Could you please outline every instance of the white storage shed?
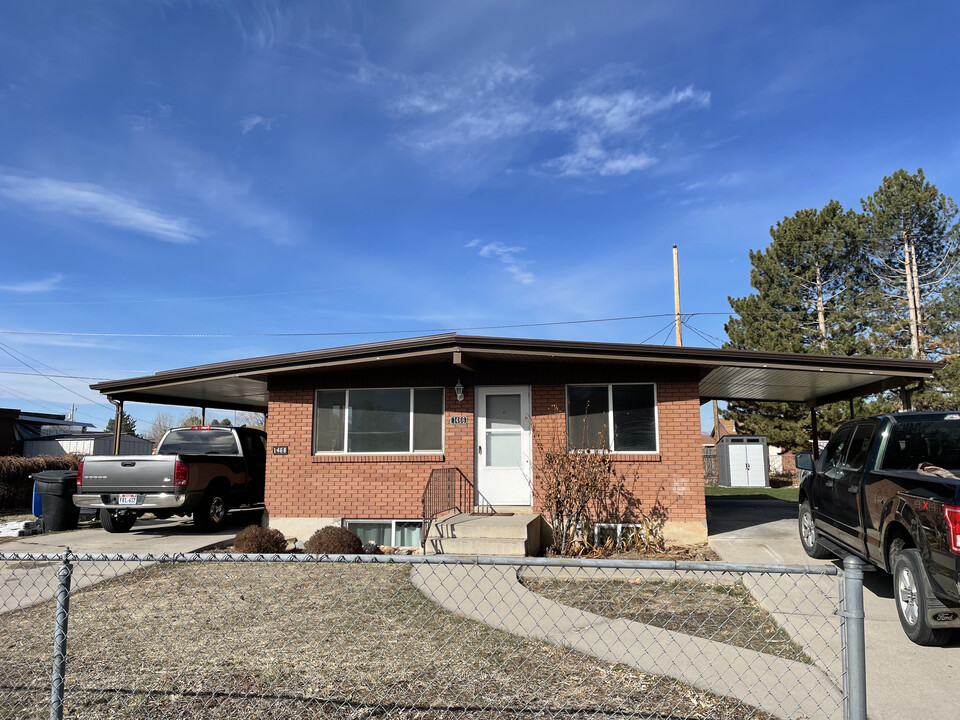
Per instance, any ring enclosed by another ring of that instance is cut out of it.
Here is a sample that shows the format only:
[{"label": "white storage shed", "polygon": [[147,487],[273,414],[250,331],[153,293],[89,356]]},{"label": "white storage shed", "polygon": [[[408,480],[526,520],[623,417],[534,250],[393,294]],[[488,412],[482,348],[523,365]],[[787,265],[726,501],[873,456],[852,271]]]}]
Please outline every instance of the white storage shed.
[{"label": "white storage shed", "polygon": [[767,440],[765,436],[751,436],[729,435],[721,438],[717,443],[718,485],[725,487],[769,487],[769,459],[767,447]]}]

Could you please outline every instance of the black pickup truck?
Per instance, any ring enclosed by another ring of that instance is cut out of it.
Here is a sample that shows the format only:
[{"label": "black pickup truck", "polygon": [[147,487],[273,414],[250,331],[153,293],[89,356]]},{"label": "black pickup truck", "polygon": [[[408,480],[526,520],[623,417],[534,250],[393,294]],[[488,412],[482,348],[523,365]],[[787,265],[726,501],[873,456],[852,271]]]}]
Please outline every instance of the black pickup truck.
[{"label": "black pickup truck", "polygon": [[816,558],[852,553],[893,575],[897,610],[904,631],[913,642],[923,645],[945,645],[960,625],[960,478],[960,412],[897,413],[854,420],[839,426],[816,463],[808,452],[797,455],[797,467],[810,471],[799,487],[799,535],[806,554]]},{"label": "black pickup truck", "polygon": [[174,515],[192,515],[197,528],[206,532],[222,526],[229,508],[261,505],[264,499],[266,456],[266,434],[260,429],[199,426],[171,429],[165,434],[153,455],[139,456],[86,456],[78,467],[77,490],[72,502],[79,508],[98,508],[103,527],[109,532],[126,532],[134,525],[138,517],[147,512],[162,518]]}]

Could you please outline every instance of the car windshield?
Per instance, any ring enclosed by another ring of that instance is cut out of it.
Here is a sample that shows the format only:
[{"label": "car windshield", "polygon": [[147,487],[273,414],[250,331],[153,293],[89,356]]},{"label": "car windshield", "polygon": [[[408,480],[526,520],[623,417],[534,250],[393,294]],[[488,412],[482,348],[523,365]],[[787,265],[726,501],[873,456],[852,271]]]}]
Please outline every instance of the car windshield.
[{"label": "car windshield", "polygon": [[228,430],[201,430],[183,429],[170,431],[159,447],[157,452],[162,455],[193,454],[240,455],[232,432]]},{"label": "car windshield", "polygon": [[957,419],[931,420],[922,420],[898,422],[892,426],[887,442],[881,467],[886,470],[916,470],[919,464],[928,463],[945,469],[954,470],[960,469],[960,416],[953,416]]}]

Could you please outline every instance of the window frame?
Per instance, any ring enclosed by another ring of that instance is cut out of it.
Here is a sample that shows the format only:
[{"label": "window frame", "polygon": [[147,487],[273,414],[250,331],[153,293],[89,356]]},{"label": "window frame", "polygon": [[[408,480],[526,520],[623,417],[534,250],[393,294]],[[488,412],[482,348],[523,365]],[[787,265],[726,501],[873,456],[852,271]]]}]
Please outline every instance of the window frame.
[{"label": "window frame", "polygon": [[[574,387],[607,387],[607,406],[608,449],[603,451],[618,455],[660,455],[659,432],[659,415],[658,388],[656,382],[636,382],[634,383],[570,383],[565,386],[565,424],[564,429],[567,442],[569,446],[570,403],[569,388]],[[654,430],[655,446],[654,450],[617,450],[614,442],[615,438],[613,395],[613,388],[624,386],[650,386],[653,390]],[[589,452],[596,451],[589,448],[570,448],[569,452]]]},{"label": "window frame", "polygon": [[[445,446],[446,393],[444,386],[403,386],[401,387],[390,387],[316,388],[314,394],[312,421],[312,447],[314,456],[377,456],[386,455],[397,456],[420,455],[443,455]],[[388,391],[390,390],[407,390],[409,394],[408,427],[408,451],[349,451],[350,420],[352,411],[350,403],[350,391]],[[344,392],[343,445],[344,450],[324,451],[317,450],[317,421],[318,397],[321,392]],[[440,431],[440,449],[420,450],[414,449],[415,430],[414,426],[415,414],[415,394],[416,390],[439,390],[441,394]]]},{"label": "window frame", "polygon": [[352,519],[343,519],[341,527],[353,531],[349,526],[359,524],[376,525],[390,524],[390,543],[386,547],[419,547],[420,544],[411,546],[405,545],[404,546],[396,545],[397,533],[397,524],[401,523],[416,524],[420,526],[421,542],[423,530],[422,523],[422,519],[390,518],[356,518]]}]

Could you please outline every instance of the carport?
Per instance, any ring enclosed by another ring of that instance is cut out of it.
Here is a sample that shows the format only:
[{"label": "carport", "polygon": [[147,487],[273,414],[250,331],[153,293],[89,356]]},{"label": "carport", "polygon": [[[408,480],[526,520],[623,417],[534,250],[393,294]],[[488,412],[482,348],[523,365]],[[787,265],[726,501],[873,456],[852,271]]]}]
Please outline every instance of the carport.
[{"label": "carport", "polygon": [[[453,333],[431,336],[254,358],[159,372],[153,375],[98,383],[91,386],[116,406],[118,430],[124,402],[137,402],[217,408],[268,413],[270,387],[280,387],[295,378],[343,370],[369,370],[382,377],[384,372],[427,360],[444,364],[467,379],[485,365],[504,360],[538,364],[546,372],[558,363],[591,363],[633,368],[639,373],[650,368],[670,368],[693,375],[697,379],[701,404],[710,401],[765,401],[803,403],[810,408],[813,440],[817,449],[816,407],[839,401],[851,400],[890,390],[899,391],[905,407],[910,408],[910,394],[944,364],[914,359],[816,355],[703,348],[466,336]],[[114,444],[119,444],[119,429]]]}]

